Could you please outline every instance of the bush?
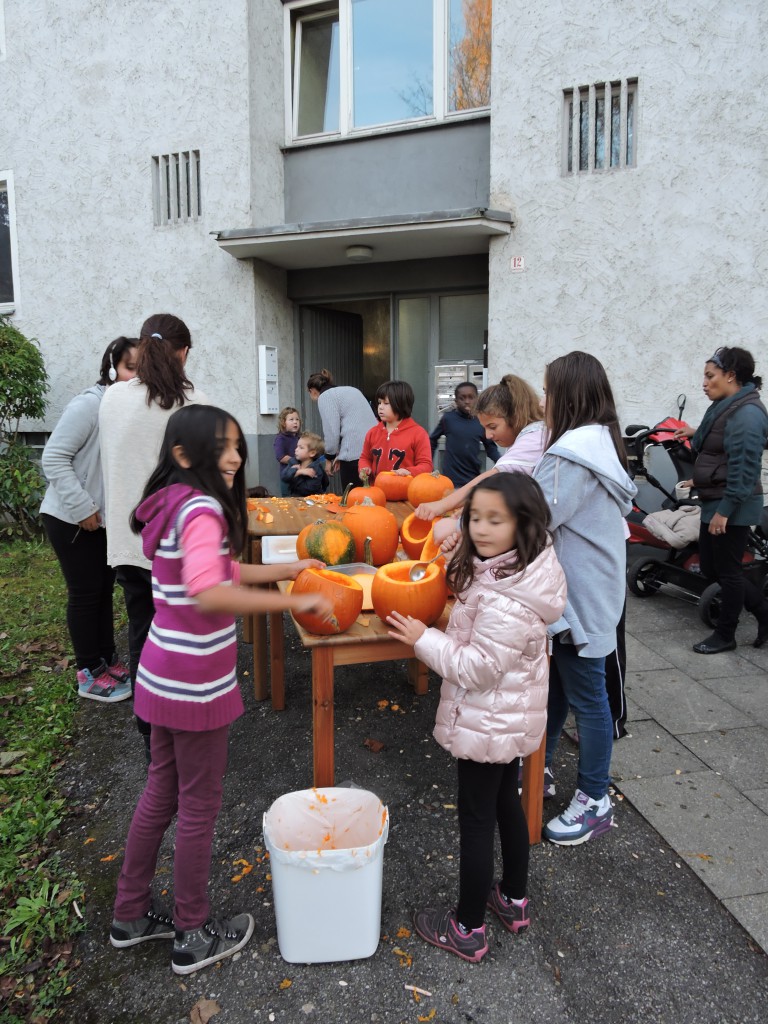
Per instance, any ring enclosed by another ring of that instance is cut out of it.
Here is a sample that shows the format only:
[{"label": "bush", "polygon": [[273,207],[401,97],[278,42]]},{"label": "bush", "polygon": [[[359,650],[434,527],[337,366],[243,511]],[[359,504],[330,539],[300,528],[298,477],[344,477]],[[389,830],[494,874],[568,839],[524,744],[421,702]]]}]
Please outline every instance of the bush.
[{"label": "bush", "polygon": [[31,451],[19,438],[19,423],[22,417],[38,419],[44,415],[46,407],[45,396],[49,388],[47,375],[42,356],[35,341],[28,339],[12,324],[7,316],[0,316],[0,532],[6,535],[30,537],[39,530],[38,508],[44,491],[45,483]]}]

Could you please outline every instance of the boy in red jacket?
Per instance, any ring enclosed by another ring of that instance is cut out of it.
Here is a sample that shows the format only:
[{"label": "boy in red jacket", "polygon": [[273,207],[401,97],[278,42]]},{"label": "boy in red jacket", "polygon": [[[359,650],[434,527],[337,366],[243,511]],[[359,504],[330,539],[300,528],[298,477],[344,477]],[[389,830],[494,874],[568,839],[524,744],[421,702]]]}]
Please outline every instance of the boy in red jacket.
[{"label": "boy in red jacket", "polygon": [[414,393],[410,384],[404,381],[388,381],[378,387],[376,394],[377,411],[380,422],[369,430],[366,435],[358,467],[361,476],[374,476],[383,471],[392,471],[402,475],[415,475],[433,470],[430,440],[426,430],[410,418],[414,402]]}]

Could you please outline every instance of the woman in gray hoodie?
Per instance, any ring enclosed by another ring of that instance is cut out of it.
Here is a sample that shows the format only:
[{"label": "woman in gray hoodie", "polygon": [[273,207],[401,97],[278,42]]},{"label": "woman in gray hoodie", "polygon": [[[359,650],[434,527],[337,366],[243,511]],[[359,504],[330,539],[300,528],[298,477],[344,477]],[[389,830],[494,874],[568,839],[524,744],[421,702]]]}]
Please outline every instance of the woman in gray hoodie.
[{"label": "woman in gray hoodie", "polygon": [[110,343],[102,357],[99,382],[70,400],[43,451],[42,464],[48,485],[40,510],[46,532],[59,561],[67,587],[67,623],[75,654],[79,696],[105,703],[115,703],[131,697],[129,670],[119,663],[115,650],[112,596],[116,572],[107,564],[106,534],[104,527],[104,487],[100,456],[98,418],[102,398],[111,382],[130,380],[135,374],[136,339],[121,336]]},{"label": "woman in gray hoodie", "polygon": [[631,510],[635,487],[626,470],[626,460],[612,392],[603,365],[591,354],[575,351],[548,364],[545,380],[545,417],[550,434],[549,445],[533,473],[550,505],[555,551],[567,578],[568,598],[564,616],[548,630],[553,638],[547,727],[546,770],[552,783],[552,759],[570,707],[574,713],[579,736],[579,765],[576,791],[568,808],[545,827],[545,837],[560,845],[577,845],[606,832],[612,825],[613,807],[607,792],[613,739],[613,723],[605,685],[605,658],[616,649],[616,630],[625,600],[625,515]]}]

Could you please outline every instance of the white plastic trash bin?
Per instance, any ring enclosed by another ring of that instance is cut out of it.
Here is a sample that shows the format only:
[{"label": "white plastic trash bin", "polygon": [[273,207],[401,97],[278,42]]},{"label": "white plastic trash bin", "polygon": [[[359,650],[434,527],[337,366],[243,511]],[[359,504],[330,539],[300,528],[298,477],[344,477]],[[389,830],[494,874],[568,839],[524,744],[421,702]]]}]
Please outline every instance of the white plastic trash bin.
[{"label": "white plastic trash bin", "polygon": [[370,957],[375,952],[380,938],[383,856],[389,825],[388,810],[374,793],[356,788],[322,788],[289,793],[275,800],[263,818],[264,843],[269,851],[279,950],[285,961],[292,963],[332,962]]}]

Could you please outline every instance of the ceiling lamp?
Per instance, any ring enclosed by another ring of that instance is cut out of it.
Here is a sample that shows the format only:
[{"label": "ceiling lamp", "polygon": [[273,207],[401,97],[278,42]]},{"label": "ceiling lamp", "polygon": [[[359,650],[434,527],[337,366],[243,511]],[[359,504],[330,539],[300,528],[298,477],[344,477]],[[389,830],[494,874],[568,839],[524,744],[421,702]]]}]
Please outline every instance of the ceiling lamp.
[{"label": "ceiling lamp", "polygon": [[373,255],[373,248],[365,245],[351,245],[346,248],[346,257],[351,262],[366,262],[371,260]]}]

